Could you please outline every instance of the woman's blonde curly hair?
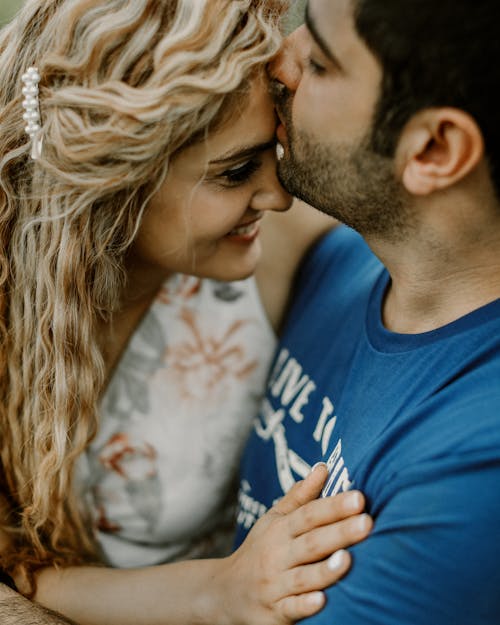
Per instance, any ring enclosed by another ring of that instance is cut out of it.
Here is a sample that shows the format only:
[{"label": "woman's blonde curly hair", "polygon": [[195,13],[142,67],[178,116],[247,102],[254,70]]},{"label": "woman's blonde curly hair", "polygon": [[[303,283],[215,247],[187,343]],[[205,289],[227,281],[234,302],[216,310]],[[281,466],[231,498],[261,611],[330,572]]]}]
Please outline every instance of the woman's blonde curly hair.
[{"label": "woman's blonde curly hair", "polygon": [[[0,556],[0,566],[33,582],[33,572],[44,565],[67,565],[99,561],[92,524],[74,483],[75,463],[97,432],[98,406],[105,379],[105,367],[97,336],[98,325],[109,320],[120,299],[126,278],[123,259],[138,229],[149,198],[164,181],[172,154],[219,123],[256,72],[272,57],[280,43],[278,22],[286,3],[282,0],[28,0],[16,19],[0,32],[0,480],[7,510],[3,527],[13,540]],[[21,76],[29,66],[37,66],[41,75],[40,98],[44,139],[42,158],[33,163],[24,129]]]}]

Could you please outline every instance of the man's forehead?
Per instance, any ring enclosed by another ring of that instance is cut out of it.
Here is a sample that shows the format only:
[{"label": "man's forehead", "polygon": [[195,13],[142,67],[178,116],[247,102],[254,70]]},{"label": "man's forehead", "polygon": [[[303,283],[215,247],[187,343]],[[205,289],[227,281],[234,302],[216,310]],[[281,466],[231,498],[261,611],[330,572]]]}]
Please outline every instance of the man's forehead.
[{"label": "man's forehead", "polygon": [[336,48],[345,41],[350,40],[355,36],[353,14],[353,4],[352,0],[308,0],[306,7],[306,21],[311,34],[321,48],[326,48],[334,57],[336,52]]},{"label": "man's forehead", "polygon": [[354,16],[354,5],[353,0],[309,0],[306,9],[306,24],[311,37],[318,46],[333,63],[347,74],[363,72],[367,64],[371,66],[376,61],[372,53],[367,47],[365,42],[359,35],[356,28]]},{"label": "man's forehead", "polygon": [[307,0],[306,5],[306,10],[318,20],[325,22],[325,26],[344,21],[352,22],[355,4],[353,0]]}]

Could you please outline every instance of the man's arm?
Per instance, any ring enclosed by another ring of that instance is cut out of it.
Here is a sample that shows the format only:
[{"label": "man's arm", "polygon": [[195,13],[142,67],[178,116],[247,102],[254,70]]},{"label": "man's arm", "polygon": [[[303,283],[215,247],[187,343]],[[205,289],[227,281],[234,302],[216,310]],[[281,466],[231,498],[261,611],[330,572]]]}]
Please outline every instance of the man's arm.
[{"label": "man's arm", "polygon": [[[73,622],[62,616],[35,603],[28,600],[4,584],[0,582],[0,625],[73,625]],[[6,533],[0,530],[0,550],[8,544],[9,538]],[[0,515],[5,516],[7,508],[4,499],[0,495]]]},{"label": "man's arm", "polygon": [[12,590],[3,584],[0,584],[0,625],[75,625],[74,622],[56,613],[26,599],[21,595]]}]

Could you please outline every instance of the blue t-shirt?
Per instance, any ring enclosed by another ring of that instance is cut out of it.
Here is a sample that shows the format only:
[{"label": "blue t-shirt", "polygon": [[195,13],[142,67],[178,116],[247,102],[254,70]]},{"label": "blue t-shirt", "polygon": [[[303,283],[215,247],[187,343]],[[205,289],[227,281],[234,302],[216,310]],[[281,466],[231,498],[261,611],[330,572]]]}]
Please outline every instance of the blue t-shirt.
[{"label": "blue t-shirt", "polygon": [[344,579],[327,590],[327,607],[307,621],[311,625],[500,625],[500,299],[439,329],[414,336],[387,332],[381,321],[382,302],[391,277],[357,234],[342,226],[323,239],[305,263],[268,384],[267,393],[242,461],[237,544],[242,541],[252,524],[320,459],[328,462],[330,477],[324,493],[328,495],[354,488],[364,492],[376,524],[369,539],[351,548],[353,567]]}]

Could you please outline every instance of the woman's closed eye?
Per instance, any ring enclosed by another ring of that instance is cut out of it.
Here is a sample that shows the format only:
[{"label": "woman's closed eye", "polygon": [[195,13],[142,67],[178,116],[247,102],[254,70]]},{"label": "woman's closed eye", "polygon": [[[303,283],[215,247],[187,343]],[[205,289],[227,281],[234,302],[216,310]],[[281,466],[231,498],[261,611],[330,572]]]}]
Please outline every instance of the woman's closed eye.
[{"label": "woman's closed eye", "polygon": [[236,186],[241,185],[250,180],[254,173],[258,171],[262,165],[262,162],[260,158],[253,158],[243,163],[228,169],[221,173],[218,177],[225,186]]}]

